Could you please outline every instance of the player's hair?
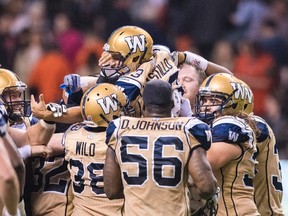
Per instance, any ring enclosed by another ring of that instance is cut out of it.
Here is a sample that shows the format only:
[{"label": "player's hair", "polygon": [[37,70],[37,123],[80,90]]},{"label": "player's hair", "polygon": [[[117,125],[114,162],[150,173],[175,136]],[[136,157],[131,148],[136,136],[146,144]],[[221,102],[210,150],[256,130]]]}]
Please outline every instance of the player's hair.
[{"label": "player's hair", "polygon": [[170,84],[169,83],[162,80],[150,80],[146,85],[144,89],[143,95],[143,99],[145,107],[165,109],[170,108],[170,110],[173,106],[172,92],[172,88]]}]

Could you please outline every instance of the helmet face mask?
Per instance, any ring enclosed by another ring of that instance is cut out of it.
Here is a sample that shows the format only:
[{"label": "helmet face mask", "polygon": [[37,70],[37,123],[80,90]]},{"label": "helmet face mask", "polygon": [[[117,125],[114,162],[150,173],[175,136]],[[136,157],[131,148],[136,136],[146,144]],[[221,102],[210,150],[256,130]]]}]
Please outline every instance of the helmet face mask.
[{"label": "helmet face mask", "polygon": [[30,101],[26,100],[25,95],[25,91],[27,88],[26,84],[21,81],[20,80],[17,75],[10,71],[5,69],[0,69],[0,99],[7,111],[9,119],[12,122],[17,122],[22,121],[22,117],[29,117],[31,114],[30,105]]},{"label": "helmet face mask", "polygon": [[87,126],[92,127],[107,127],[109,123],[114,119],[120,116],[121,112],[123,108],[126,104],[126,97],[122,91],[116,86],[112,84],[106,83],[102,83],[91,87],[91,88],[86,91],[82,98],[80,106],[81,108],[82,115]]},{"label": "helmet face mask", "polygon": [[108,78],[112,77],[113,78],[115,76],[122,76],[120,75],[125,74],[129,72],[130,70],[127,66],[123,65],[123,60],[115,60],[119,62],[119,66],[115,67],[111,67],[110,65],[104,66],[101,67],[101,73],[104,77]]},{"label": "helmet face mask", "polygon": [[[119,62],[118,66],[113,68],[119,73],[124,74],[122,73],[132,72],[136,70],[139,66],[141,64],[149,60],[152,56],[152,52],[153,40],[151,36],[143,29],[135,26],[124,26],[115,30],[110,36],[106,44],[104,45],[103,50],[110,53],[112,55],[112,59]],[[109,68],[105,66],[102,72],[106,70]],[[111,74],[110,72],[105,74]]]},{"label": "helmet face mask", "polygon": [[219,74],[212,75],[206,78],[202,84],[196,96],[195,103],[195,115],[201,120],[209,124],[211,124],[214,119],[218,116],[224,114],[224,115],[230,113],[243,111],[242,92],[239,85],[237,78],[231,75],[219,73]]},{"label": "helmet face mask", "polygon": [[196,96],[196,100],[195,113],[197,113],[199,119],[205,122],[210,124],[215,118],[222,114],[225,109],[230,108],[231,104],[231,95],[224,94],[221,94],[218,92],[213,93],[213,92],[208,93],[204,91],[205,92],[200,91]]}]

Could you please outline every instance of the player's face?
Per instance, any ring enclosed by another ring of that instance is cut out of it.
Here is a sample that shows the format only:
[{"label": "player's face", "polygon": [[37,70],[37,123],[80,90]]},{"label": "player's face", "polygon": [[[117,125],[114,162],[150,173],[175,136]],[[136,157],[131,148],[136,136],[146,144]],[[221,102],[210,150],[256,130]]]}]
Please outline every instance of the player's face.
[{"label": "player's face", "polygon": [[178,77],[178,83],[183,86],[184,93],[183,97],[189,99],[191,106],[192,107],[193,107],[195,99],[195,97],[199,89],[199,74],[196,69],[192,66],[187,64],[184,64],[182,68],[179,70]]},{"label": "player's face", "polygon": [[[16,91],[9,91],[9,94],[7,91],[4,95],[5,100],[8,102],[18,102],[23,100],[22,97],[22,92]],[[22,106],[19,104],[17,105],[13,105],[13,112],[18,112],[22,110]]]},{"label": "player's face", "polygon": [[204,97],[203,97],[201,101],[202,101],[201,113],[202,112],[206,112],[211,113],[215,111],[219,108],[219,104],[221,104],[222,100],[219,98],[211,96],[206,96]]}]

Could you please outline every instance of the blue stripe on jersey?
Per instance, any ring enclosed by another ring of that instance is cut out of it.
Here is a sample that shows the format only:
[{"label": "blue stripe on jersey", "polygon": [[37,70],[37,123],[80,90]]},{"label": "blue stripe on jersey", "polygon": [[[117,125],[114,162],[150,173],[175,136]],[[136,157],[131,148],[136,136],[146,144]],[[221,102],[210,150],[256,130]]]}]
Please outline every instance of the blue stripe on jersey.
[{"label": "blue stripe on jersey", "polygon": [[170,76],[168,81],[171,85],[176,81],[177,83],[178,75],[179,70],[178,70]]},{"label": "blue stripe on jersey", "polygon": [[228,123],[224,122],[213,126],[212,131],[212,142],[223,142],[235,144],[240,144],[240,143],[248,141],[250,137],[248,131],[244,130],[238,125],[232,123]]},{"label": "blue stripe on jersey", "polygon": [[189,131],[195,138],[195,139],[199,141],[204,149],[207,150],[209,149],[211,145],[211,141],[210,137],[207,137],[207,131],[210,131],[210,129],[208,125],[203,123],[198,123],[200,124],[196,124],[190,128],[189,127]]},{"label": "blue stripe on jersey", "polygon": [[[122,81],[120,80],[122,79],[117,80],[117,82],[115,84],[121,88],[128,98],[130,102],[134,101],[140,94],[140,88],[136,85],[134,84],[135,80],[129,79],[128,77],[128,80]],[[127,82],[130,80],[132,82]]]},{"label": "blue stripe on jersey", "polygon": [[105,143],[108,145],[111,138],[116,128],[116,124],[115,126],[114,121],[110,122],[107,128],[106,133],[106,139]]},{"label": "blue stripe on jersey", "polygon": [[260,134],[257,138],[257,142],[262,142],[268,138],[270,136],[267,122],[262,118],[258,116],[254,115],[251,117],[256,121],[256,125],[258,129],[259,129],[261,133]]},{"label": "blue stripe on jersey", "polygon": [[262,142],[268,138],[269,136],[269,131],[267,126],[264,122],[258,121],[257,120],[258,119],[255,119],[256,121],[257,127],[261,132],[259,136],[257,138],[257,142]]}]

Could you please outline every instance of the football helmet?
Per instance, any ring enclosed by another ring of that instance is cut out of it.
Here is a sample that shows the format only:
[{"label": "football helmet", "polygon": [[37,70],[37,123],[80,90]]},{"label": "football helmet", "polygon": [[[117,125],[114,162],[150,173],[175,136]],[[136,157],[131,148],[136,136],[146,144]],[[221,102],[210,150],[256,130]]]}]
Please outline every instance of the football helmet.
[{"label": "football helmet", "polygon": [[110,36],[106,44],[104,45],[103,50],[111,54],[113,59],[120,61],[120,66],[116,67],[105,66],[101,67],[101,71],[106,77],[113,76],[115,73],[122,74],[132,71],[135,71],[139,66],[141,64],[147,61],[151,58],[153,54],[152,49],[153,44],[153,40],[149,33],[143,29],[139,27],[135,26],[124,26],[115,30]]},{"label": "football helmet", "polygon": [[9,120],[12,122],[17,122],[22,120],[22,117],[26,117],[30,116],[31,113],[30,108],[30,101],[25,99],[25,92],[27,88],[27,85],[21,81],[17,75],[11,71],[6,69],[0,68],[0,101],[2,102],[6,109],[8,114]]},{"label": "football helmet", "polygon": [[246,114],[250,115],[249,114],[253,113],[254,105],[254,96],[252,91],[249,85],[242,80],[238,79],[241,84],[242,85],[238,88],[241,89],[242,94],[240,94],[244,96],[244,99],[242,96],[241,99],[243,99],[243,110]]},{"label": "football helmet", "polygon": [[120,116],[122,110],[126,104],[126,97],[124,93],[120,89],[120,88],[112,84],[106,83],[102,83],[93,86],[86,91],[82,97],[80,105],[83,117],[86,124],[90,127],[107,127],[109,123],[114,119]]},{"label": "football helmet", "polygon": [[[244,98],[243,91],[241,91],[241,84],[237,78],[232,75],[224,73],[217,73],[219,74],[214,74],[210,76],[205,79],[200,87],[195,100],[195,114],[198,118],[207,123],[210,124],[215,118],[221,114],[233,113],[234,112],[243,111],[243,107],[244,105],[243,100]],[[207,98],[209,98],[211,102],[207,104],[206,101]]]}]

